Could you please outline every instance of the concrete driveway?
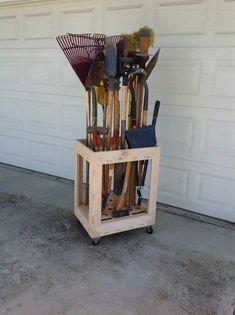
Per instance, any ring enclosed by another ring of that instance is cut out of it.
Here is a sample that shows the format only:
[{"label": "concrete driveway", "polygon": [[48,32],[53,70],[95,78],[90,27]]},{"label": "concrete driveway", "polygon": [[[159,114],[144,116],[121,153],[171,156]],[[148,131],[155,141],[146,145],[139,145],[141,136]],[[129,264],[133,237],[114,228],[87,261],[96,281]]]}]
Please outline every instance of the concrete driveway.
[{"label": "concrete driveway", "polygon": [[159,205],[157,219],[154,234],[148,235],[143,228],[103,238],[98,246],[89,245],[89,237],[73,215],[73,183],[66,180],[0,164],[0,315],[141,315],[184,315],[188,314],[203,315],[232,315],[235,307],[235,226],[211,219],[206,223],[170,213],[169,208]]}]

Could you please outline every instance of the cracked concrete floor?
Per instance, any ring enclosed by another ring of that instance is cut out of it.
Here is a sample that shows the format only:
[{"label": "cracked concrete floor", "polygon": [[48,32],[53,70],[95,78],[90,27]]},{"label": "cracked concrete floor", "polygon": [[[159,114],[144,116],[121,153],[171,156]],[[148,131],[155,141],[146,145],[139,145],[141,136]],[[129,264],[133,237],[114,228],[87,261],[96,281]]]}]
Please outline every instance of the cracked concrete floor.
[{"label": "cracked concrete floor", "polygon": [[232,315],[235,307],[235,230],[232,225],[220,227],[215,225],[201,222],[166,212],[159,204],[157,222],[153,236],[146,234],[144,229],[140,229],[105,237],[101,241],[100,245],[96,247],[89,245],[89,237],[73,215],[73,184],[68,181],[0,164],[0,315],[153,315],[183,315],[187,314],[202,315]]}]

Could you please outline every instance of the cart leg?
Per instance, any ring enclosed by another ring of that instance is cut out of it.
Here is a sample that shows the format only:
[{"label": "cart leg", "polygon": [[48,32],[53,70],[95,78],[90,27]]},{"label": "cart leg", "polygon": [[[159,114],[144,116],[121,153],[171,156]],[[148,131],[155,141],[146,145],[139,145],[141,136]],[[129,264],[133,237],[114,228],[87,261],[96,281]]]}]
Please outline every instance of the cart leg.
[{"label": "cart leg", "polygon": [[98,245],[101,239],[101,237],[97,237],[99,238],[95,238],[91,239],[91,245],[96,246]]},{"label": "cart leg", "polygon": [[146,232],[149,234],[153,234],[153,230],[152,225],[146,227]]}]

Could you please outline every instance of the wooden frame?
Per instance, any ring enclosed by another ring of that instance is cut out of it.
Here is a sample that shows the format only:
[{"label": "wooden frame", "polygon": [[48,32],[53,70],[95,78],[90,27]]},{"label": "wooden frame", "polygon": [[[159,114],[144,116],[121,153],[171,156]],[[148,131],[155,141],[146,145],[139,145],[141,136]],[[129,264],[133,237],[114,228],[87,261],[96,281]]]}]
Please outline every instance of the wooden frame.
[{"label": "wooden frame", "polygon": [[[148,226],[155,224],[158,179],[160,155],[160,147],[153,147],[137,149],[113,150],[115,151],[94,152],[85,145],[85,140],[76,140],[75,145],[75,178],[74,209],[75,215],[86,230],[92,239],[102,237],[102,236],[116,233],[137,228]],[[103,218],[101,213],[102,167],[106,164],[110,164],[133,161],[137,161],[139,160],[151,160],[150,171],[150,181],[149,190],[148,207],[138,207],[131,212],[130,215],[117,218],[107,217],[109,218]],[[83,200],[83,160],[88,161],[89,163],[89,206],[84,205]]]}]

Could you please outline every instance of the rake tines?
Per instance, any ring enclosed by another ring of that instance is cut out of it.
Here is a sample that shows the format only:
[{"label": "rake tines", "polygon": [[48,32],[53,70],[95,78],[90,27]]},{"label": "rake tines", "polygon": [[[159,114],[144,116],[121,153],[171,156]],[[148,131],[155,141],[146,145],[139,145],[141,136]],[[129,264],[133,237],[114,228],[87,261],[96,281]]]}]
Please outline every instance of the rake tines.
[{"label": "rake tines", "polygon": [[104,49],[104,43],[105,35],[101,34],[73,34],[67,33],[69,34],[59,36],[56,38],[58,43],[65,55],[72,67],[74,71],[84,86],[92,63],[96,55]]},{"label": "rake tines", "polygon": [[92,34],[86,33],[88,34],[74,34],[68,33],[71,42],[74,47],[78,47],[76,46],[83,47],[100,47],[104,48],[104,44],[105,36],[104,34],[97,34],[99,33]]}]

